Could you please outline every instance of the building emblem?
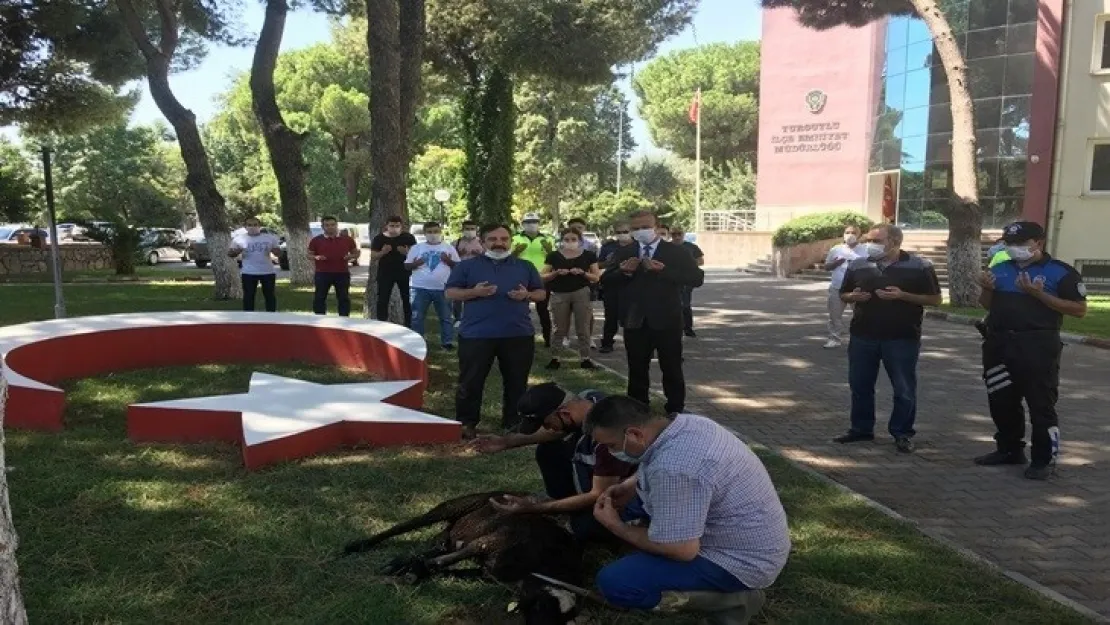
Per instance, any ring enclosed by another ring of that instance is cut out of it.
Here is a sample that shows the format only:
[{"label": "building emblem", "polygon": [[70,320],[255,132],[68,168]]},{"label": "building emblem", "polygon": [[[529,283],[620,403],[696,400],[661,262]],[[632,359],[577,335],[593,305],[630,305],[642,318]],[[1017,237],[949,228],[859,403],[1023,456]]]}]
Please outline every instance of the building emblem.
[{"label": "building emblem", "polygon": [[828,98],[826,93],[819,89],[813,89],[806,93],[805,98],[806,105],[809,111],[813,114],[818,114],[822,112],[825,107]]}]

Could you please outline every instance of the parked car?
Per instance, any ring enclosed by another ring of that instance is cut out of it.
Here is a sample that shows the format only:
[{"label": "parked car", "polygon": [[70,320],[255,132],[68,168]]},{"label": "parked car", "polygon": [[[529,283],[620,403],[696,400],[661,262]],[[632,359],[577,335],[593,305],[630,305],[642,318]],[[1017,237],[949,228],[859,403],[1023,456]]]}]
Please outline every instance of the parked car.
[{"label": "parked car", "polygon": [[35,236],[41,237],[44,243],[49,242],[49,235],[47,231],[43,229],[19,224],[0,226],[0,244],[19,244],[22,239],[28,239]]},{"label": "parked car", "polygon": [[[352,238],[357,242],[361,239],[360,233],[362,228],[359,224],[344,222],[339,222],[340,232],[346,234]],[[282,270],[288,271],[290,267],[285,238],[283,236],[279,254],[279,265]],[[323,234],[323,229],[320,222],[312,222],[309,224],[310,234],[310,239]],[[351,266],[359,266],[359,261],[357,258],[351,262]]]},{"label": "parked car", "polygon": [[190,258],[190,242],[181,230],[170,228],[145,228],[140,236],[140,255],[149,264],[153,266],[163,262],[171,261],[176,262],[188,262]]},{"label": "parked car", "polygon": [[[211,261],[211,254],[205,237],[202,229],[196,228],[183,235],[189,242],[189,254],[196,266],[201,269],[208,267]],[[246,233],[245,228],[240,228],[230,233],[232,238]],[[279,234],[270,229],[263,227],[262,232],[274,234]],[[241,261],[239,263],[241,267]]]}]

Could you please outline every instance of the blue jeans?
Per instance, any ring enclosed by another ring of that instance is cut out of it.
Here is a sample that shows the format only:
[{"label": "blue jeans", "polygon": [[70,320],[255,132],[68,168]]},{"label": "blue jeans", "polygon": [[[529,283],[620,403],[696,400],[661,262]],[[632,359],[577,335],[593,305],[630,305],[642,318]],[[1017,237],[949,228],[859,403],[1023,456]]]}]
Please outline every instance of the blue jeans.
[{"label": "blue jeans", "polygon": [[849,364],[849,381],[851,392],[851,432],[872,435],[875,424],[875,385],[877,381],[880,362],[886,370],[893,389],[893,406],[888,426],[889,433],[894,437],[911,437],[915,434],[914,425],[916,414],[917,365],[920,352],[920,341],[912,339],[877,340],[851,336],[848,350]]},{"label": "blue jeans", "polygon": [[445,291],[413,288],[411,296],[412,319],[411,326],[412,330],[423,336],[425,328],[425,318],[429,305],[433,305],[440,323],[440,336],[441,344],[445,346],[453,344],[453,315],[451,303],[445,296]]}]

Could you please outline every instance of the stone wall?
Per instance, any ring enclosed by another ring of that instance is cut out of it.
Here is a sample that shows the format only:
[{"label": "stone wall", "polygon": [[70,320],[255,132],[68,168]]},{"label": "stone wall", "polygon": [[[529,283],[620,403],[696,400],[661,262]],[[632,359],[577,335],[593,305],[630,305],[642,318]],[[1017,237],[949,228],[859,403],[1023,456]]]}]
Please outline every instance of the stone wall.
[{"label": "stone wall", "polygon": [[[48,273],[52,271],[51,247],[36,249],[26,245],[13,245],[5,244],[0,246],[0,275]],[[112,268],[111,252],[102,244],[68,243],[59,246],[62,262],[62,271],[67,272],[76,272]]]},{"label": "stone wall", "polygon": [[830,249],[837,244],[843,241],[839,238],[800,244],[788,247],[775,247],[772,257],[772,266],[775,277],[786,278],[812,266],[816,263],[824,261]]}]

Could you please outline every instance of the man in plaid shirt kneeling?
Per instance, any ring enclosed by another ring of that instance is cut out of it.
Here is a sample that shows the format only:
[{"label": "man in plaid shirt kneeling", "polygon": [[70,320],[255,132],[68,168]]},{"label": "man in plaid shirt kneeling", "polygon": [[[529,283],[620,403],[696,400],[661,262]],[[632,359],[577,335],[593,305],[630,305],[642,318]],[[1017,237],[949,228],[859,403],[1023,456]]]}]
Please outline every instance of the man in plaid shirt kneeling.
[{"label": "man in plaid shirt kneeling", "polygon": [[[763,590],[774,582],[787,562],[790,546],[786,516],[767,471],[757,456],[732,433],[708,418],[682,413],[670,418],[652,415],[647,406],[624,395],[601,399],[589,412],[584,428],[598,443],[606,445],[616,459],[639,465],[635,475],[605,491],[595,504],[594,515],[603,526],[639,551],[606,565],[595,578],[599,592],[611,605],[632,609],[670,611],[677,609],[712,613],[710,623],[745,623],[763,606]],[[625,523],[620,513],[641,509],[644,523]]]}]

